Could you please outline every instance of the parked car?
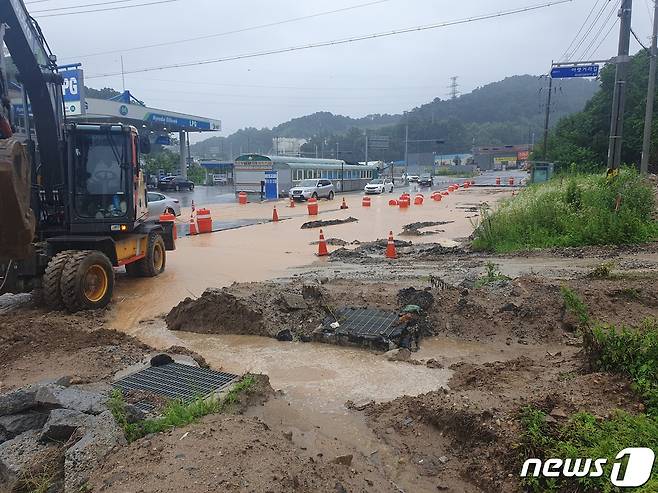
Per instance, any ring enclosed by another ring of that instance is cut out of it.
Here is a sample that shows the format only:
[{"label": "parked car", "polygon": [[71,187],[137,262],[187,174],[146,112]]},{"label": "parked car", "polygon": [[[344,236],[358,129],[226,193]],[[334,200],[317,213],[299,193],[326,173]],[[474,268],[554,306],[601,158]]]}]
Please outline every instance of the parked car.
[{"label": "parked car", "polygon": [[179,200],[169,197],[164,194],[157,192],[147,192],[147,201],[148,213],[150,217],[158,217],[164,213],[170,213],[180,217],[181,211]]},{"label": "parked car", "polygon": [[370,181],[364,188],[365,194],[380,194],[386,192],[391,193],[394,188],[394,184],[390,178],[378,178]]},{"label": "parked car", "polygon": [[175,176],[171,177],[165,177],[159,180],[158,185],[158,189],[161,191],[176,191],[187,190],[191,191],[194,190],[194,183],[181,176]]},{"label": "parked car", "polygon": [[419,176],[417,175],[408,175],[407,178],[408,182],[418,182],[419,180]]},{"label": "parked car", "polygon": [[421,175],[418,181],[421,187],[422,186],[431,186],[433,185],[432,176],[429,174],[424,174],[422,175]]},{"label": "parked car", "polygon": [[290,189],[289,194],[289,198],[299,201],[307,200],[313,197],[317,199],[322,198],[326,198],[332,201],[335,195],[334,187],[331,181],[326,179],[306,179]]}]

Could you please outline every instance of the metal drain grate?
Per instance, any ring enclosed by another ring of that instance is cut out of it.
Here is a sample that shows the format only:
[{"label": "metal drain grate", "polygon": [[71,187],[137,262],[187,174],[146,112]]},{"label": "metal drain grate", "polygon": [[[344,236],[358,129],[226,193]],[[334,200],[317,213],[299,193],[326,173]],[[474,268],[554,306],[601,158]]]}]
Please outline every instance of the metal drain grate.
[{"label": "metal drain grate", "polygon": [[189,402],[200,397],[204,398],[215,392],[222,390],[238,379],[238,375],[210,370],[177,363],[171,363],[156,367],[150,367],[123,378],[114,383],[113,387],[126,391],[143,391],[148,392],[171,399],[176,399]]},{"label": "metal drain grate", "polygon": [[366,338],[390,338],[394,333],[399,331],[398,317],[396,313],[387,312],[382,310],[349,308],[339,309],[337,314],[340,325],[335,332],[336,335],[345,335],[353,337]]}]

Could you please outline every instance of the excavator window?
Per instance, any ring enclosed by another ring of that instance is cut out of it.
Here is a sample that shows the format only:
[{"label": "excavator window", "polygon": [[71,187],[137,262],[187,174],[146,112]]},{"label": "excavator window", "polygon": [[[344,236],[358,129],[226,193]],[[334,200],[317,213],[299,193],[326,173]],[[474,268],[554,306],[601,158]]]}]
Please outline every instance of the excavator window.
[{"label": "excavator window", "polygon": [[128,210],[128,176],[125,153],[125,148],[121,134],[109,132],[81,133],[76,135],[75,146],[73,150],[75,190],[75,209],[79,217],[100,219],[109,218],[117,218],[125,216]]}]

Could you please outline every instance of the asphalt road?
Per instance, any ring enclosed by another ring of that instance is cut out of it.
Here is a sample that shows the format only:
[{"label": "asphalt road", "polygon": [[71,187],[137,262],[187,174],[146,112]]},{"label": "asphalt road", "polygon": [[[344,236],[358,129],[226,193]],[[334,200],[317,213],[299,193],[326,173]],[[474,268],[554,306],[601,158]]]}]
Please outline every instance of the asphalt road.
[{"label": "asphalt road", "polygon": [[[221,204],[232,203],[236,201],[234,189],[232,185],[224,186],[197,186],[194,191],[170,192],[164,192],[168,196],[179,199],[182,207],[190,207],[193,200],[197,207],[214,204]],[[502,186],[508,186],[508,181],[510,177],[514,177],[516,187],[520,184],[522,180],[528,178],[528,173],[520,170],[512,170],[508,171],[488,171],[474,178],[477,186],[495,186],[497,177],[500,177]],[[429,190],[443,190],[449,185],[455,183],[461,184],[471,178],[460,177],[440,176],[434,178],[434,184]],[[398,194],[407,191],[409,192],[426,191],[427,187],[421,187],[416,183],[412,183],[404,186],[396,186],[394,194]],[[361,194],[361,191],[347,192],[345,195],[356,194]]]}]

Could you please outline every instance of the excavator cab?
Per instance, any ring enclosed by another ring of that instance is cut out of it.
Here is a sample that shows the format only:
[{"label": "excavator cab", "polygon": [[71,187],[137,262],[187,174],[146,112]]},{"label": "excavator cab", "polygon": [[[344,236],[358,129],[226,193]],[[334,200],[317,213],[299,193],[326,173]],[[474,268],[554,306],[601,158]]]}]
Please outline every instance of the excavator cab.
[{"label": "excavator cab", "polygon": [[68,215],[70,219],[70,232],[75,233],[94,233],[131,232],[140,226],[147,216],[146,190],[139,164],[140,143],[136,128],[124,125],[112,125],[77,124],[70,125],[67,131],[69,199],[68,204]]}]

